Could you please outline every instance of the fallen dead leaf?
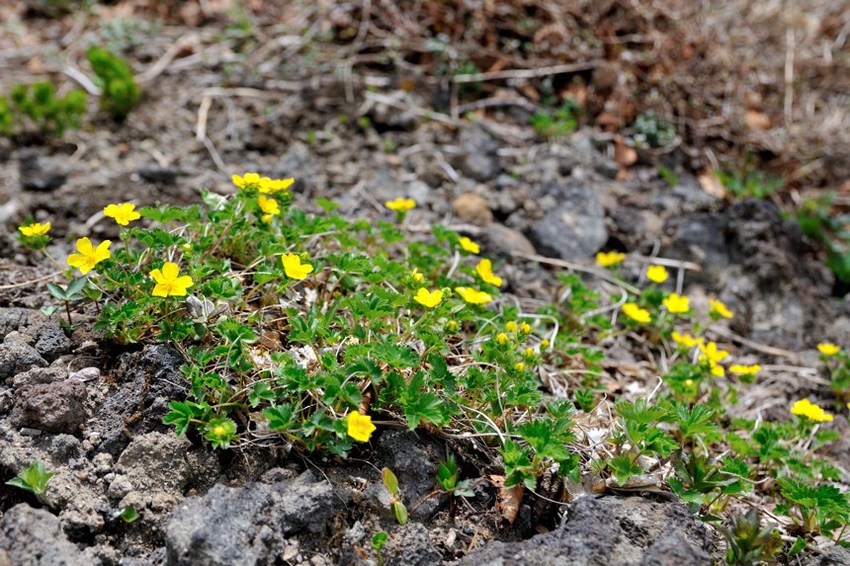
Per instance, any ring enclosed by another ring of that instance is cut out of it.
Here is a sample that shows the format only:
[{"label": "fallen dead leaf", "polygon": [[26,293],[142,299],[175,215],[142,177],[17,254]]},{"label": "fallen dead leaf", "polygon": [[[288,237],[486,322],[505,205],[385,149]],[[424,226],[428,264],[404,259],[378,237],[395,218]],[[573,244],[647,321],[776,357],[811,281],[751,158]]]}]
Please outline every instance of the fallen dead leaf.
[{"label": "fallen dead leaf", "polygon": [[498,489],[497,502],[497,511],[504,521],[512,525],[518,514],[521,501],[524,490],[522,484],[506,488],[504,484],[505,480],[505,476],[494,475],[489,476],[493,485]]}]

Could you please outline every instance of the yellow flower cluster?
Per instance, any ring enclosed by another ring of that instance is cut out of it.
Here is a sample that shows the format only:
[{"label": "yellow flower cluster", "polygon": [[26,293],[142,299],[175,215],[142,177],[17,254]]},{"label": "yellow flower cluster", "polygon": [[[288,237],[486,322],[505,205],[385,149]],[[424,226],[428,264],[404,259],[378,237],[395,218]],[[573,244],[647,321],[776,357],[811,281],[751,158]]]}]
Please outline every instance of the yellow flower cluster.
[{"label": "yellow flower cluster", "polygon": [[282,179],[271,179],[267,177],[262,177],[256,173],[247,173],[243,176],[237,175],[232,175],[232,181],[239,189],[253,188],[257,189],[260,193],[271,194],[288,189],[294,182],[294,178]]},{"label": "yellow flower cluster", "polygon": [[802,399],[795,402],[791,407],[790,412],[795,415],[802,416],[817,422],[828,422],[833,420],[833,415],[827,412],[822,408],[806,399]]},{"label": "yellow flower cluster", "polygon": [[275,199],[267,197],[261,194],[258,198],[258,205],[263,213],[261,220],[265,223],[270,223],[273,217],[280,214],[278,203]]}]

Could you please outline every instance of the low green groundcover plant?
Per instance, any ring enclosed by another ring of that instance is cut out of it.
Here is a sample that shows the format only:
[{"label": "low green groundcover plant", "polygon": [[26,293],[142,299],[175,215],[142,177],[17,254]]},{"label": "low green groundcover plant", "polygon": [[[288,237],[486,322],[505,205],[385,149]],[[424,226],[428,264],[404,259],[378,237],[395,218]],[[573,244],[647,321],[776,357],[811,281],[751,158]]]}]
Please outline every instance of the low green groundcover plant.
[{"label": "low green groundcover plant", "polygon": [[[846,542],[850,503],[838,486],[841,471],[817,453],[819,448],[837,439],[832,412],[806,398],[795,402],[782,422],[733,419],[727,411],[764,371],[760,365],[742,363],[706,335],[707,322],[731,319],[735,314],[721,301],[710,298],[707,312],[696,312],[689,297],[670,290],[675,278],[659,263],[644,269],[640,289],[625,281],[619,267],[630,258],[619,252],[599,253],[595,272],[614,284],[610,294],[591,289],[577,273],[560,275],[559,301],[529,309],[501,294],[506,281],[474,240],[437,225],[428,237],[414,237],[404,225],[416,202],[405,197],[386,202],[386,217],[376,220],[349,220],[335,213],[335,203],[319,198],[320,213],[311,214],[293,205],[292,179],[271,179],[252,173],[232,178],[238,189],[231,197],[203,191],[201,204],[190,206],[112,204],[103,211],[120,225],[120,243],[79,238],[65,274],[71,283],[53,294],[66,305],[93,302],[100,313],[96,327],[119,343],[167,341],[183,354],[189,398],[173,400],[166,419],[181,435],[193,428],[216,448],[276,444],[307,452],[321,450],[344,458],[379,430],[400,427],[424,430],[489,453],[506,489],[536,490],[538,478],[554,471],[567,483],[599,477],[603,489],[673,492],[704,518],[725,523],[732,562],[776,554],[776,528],[783,529],[789,552],[811,543]],[[595,345],[615,341],[627,348],[630,341],[663,362],[658,386],[645,395],[611,399],[604,351]],[[834,410],[846,410],[848,359],[839,346],[820,344],[822,361],[833,375]],[[437,477],[443,491],[463,498],[472,492],[451,460]],[[46,253],[50,224],[30,223],[20,227],[20,241]],[[764,526],[747,511],[754,504],[771,516],[774,526]],[[560,396],[544,394],[540,377],[545,375],[550,389],[567,393]]]}]

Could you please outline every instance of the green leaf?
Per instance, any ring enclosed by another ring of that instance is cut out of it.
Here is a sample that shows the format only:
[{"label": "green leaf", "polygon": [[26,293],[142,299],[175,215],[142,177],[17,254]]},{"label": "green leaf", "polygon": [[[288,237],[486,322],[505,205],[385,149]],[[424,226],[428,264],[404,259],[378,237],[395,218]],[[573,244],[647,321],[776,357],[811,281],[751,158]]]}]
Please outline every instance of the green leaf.
[{"label": "green leaf", "polygon": [[798,536],[790,548],[788,552],[788,556],[792,557],[801,552],[807,547],[807,542],[802,538]]},{"label": "green leaf", "polygon": [[281,431],[289,430],[294,428],[294,415],[292,406],[288,404],[267,408],[262,414],[268,421],[269,428],[272,430]]},{"label": "green leaf", "polygon": [[171,410],[162,420],[167,424],[175,424],[177,436],[182,436],[193,421],[201,421],[206,420],[205,417],[208,412],[209,408],[189,401],[185,402],[172,401],[170,404]]},{"label": "green leaf", "polygon": [[633,476],[643,474],[643,469],[626,455],[621,455],[611,459],[607,463],[608,467],[614,475],[619,485],[623,485]]},{"label": "green leaf", "polygon": [[382,470],[382,478],[384,485],[390,494],[394,496],[398,495],[399,486],[397,477],[389,468],[385,467]]},{"label": "green leaf", "polygon": [[394,500],[391,505],[391,509],[399,525],[406,525],[408,521],[408,512],[403,502],[399,500]]},{"label": "green leaf", "polygon": [[457,486],[458,468],[453,456],[450,456],[446,462],[440,462],[438,467],[437,480],[441,487],[446,491],[451,491]]},{"label": "green leaf", "polygon": [[123,521],[128,524],[130,524],[134,522],[140,518],[140,515],[132,505],[128,505],[122,509],[118,516]]},{"label": "green leaf", "polygon": [[59,286],[51,282],[48,282],[47,285],[48,290],[52,295],[58,299],[63,301],[68,300],[65,291]]},{"label": "green leaf", "polygon": [[46,485],[51,478],[55,475],[55,472],[48,472],[43,461],[37,461],[21,471],[18,476],[6,482],[6,484],[20,488],[31,492],[36,495],[40,495],[45,493],[47,489]]},{"label": "green leaf", "polygon": [[380,553],[382,549],[386,543],[388,539],[388,534],[383,531],[379,531],[373,535],[372,540],[372,545],[376,552]]},{"label": "green leaf", "polygon": [[88,282],[87,276],[83,276],[73,280],[67,287],[65,291],[68,296],[77,295],[84,289]]}]

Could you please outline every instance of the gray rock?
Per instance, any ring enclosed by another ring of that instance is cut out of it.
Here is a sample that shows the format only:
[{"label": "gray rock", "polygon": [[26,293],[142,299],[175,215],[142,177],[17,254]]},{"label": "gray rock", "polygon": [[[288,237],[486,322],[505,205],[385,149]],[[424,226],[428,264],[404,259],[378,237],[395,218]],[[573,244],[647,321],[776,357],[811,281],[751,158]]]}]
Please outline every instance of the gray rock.
[{"label": "gray rock", "polygon": [[672,217],[665,228],[665,232],[672,234],[672,243],[668,249],[663,252],[666,257],[697,263],[702,267],[702,271],[687,273],[690,281],[704,284],[715,288],[721,284],[723,277],[724,271],[729,264],[729,257],[727,252],[722,221],[715,215],[703,213]]},{"label": "gray rock", "polygon": [[384,563],[390,566],[428,566],[441,563],[441,555],[431,542],[427,529],[421,523],[411,522],[403,527],[395,530],[389,538],[383,552]]},{"label": "gray rock", "polygon": [[181,494],[191,478],[192,470],[187,455],[192,444],[183,436],[179,437],[171,430],[167,433],[153,432],[135,437],[122,453],[115,466],[116,471],[122,478],[126,479],[135,491],[161,491]]},{"label": "gray rock", "polygon": [[171,400],[185,397],[187,389],[186,381],[179,369],[183,362],[178,353],[165,345],[154,345],[140,352],[125,355],[121,357],[116,379],[121,385],[110,395],[87,425],[89,431],[100,435],[101,441],[100,448],[118,458],[128,441],[121,427],[115,426],[116,422],[132,421],[126,426],[131,433],[140,434],[157,430],[161,431],[174,430],[162,422],[163,417],[170,409],[169,404]]},{"label": "gray rock", "polygon": [[488,252],[500,257],[509,259],[515,254],[522,254],[531,255],[536,254],[535,247],[521,232],[498,223],[493,223],[488,226],[484,232],[484,244]]},{"label": "gray rock", "polygon": [[850,550],[834,544],[829,550],[812,560],[812,564],[816,566],[845,566],[850,564]]},{"label": "gray rock", "polygon": [[61,382],[25,386],[18,390],[17,398],[10,417],[11,424],[16,427],[29,427],[48,432],[75,432],[86,419],[86,413],[84,404],[87,394],[85,385],[77,380],[68,380]]},{"label": "gray rock", "polygon": [[12,378],[11,383],[13,387],[18,388],[29,385],[44,384],[57,382],[66,380],[69,377],[66,368],[50,366],[52,367],[38,367],[19,373]]},{"label": "gray rock", "polygon": [[459,140],[459,144],[462,149],[462,158],[460,164],[461,171],[466,175],[480,182],[485,182],[497,176],[500,172],[500,166],[497,153],[498,145],[491,135],[480,125],[472,125],[474,126],[462,129]]},{"label": "gray rock", "polygon": [[164,185],[173,185],[179,176],[187,174],[183,171],[173,166],[161,166],[157,164],[147,164],[138,168],[138,175],[146,182]]},{"label": "gray rock", "polygon": [[68,541],[61,529],[59,519],[47,511],[33,508],[22,503],[8,510],[0,521],[0,564],[8,563],[14,565],[67,566],[87,563],[83,554],[73,544]]},{"label": "gray rock", "polygon": [[544,193],[557,198],[558,205],[532,226],[529,235],[536,248],[546,254],[566,259],[577,259],[589,257],[601,249],[605,244],[608,238],[603,209],[593,187],[586,184],[572,183],[563,187],[553,184],[544,188]]},{"label": "gray rock", "polygon": [[[405,502],[418,502],[435,489],[436,485],[435,479],[440,461],[445,458],[445,449],[432,441],[426,441],[409,431],[391,431],[381,435],[379,442],[381,453],[379,460],[384,462],[398,477],[401,494]],[[422,520],[427,519],[435,513],[445,498],[435,496],[424,500],[414,509],[409,506],[411,518]]]},{"label": "gray rock", "polygon": [[79,451],[81,443],[79,439],[69,434],[56,434],[51,440],[51,450],[54,461],[63,463],[76,456]]},{"label": "gray rock", "polygon": [[31,328],[30,331],[36,338],[34,345],[35,349],[48,361],[52,361],[64,354],[69,353],[73,342],[68,338],[56,320],[52,319],[46,319],[40,324]]},{"label": "gray rock", "polygon": [[23,190],[46,192],[54,191],[64,184],[67,178],[67,173],[62,164],[55,159],[38,157],[34,155],[28,155],[21,158],[19,165],[21,182]]},{"label": "gray rock", "polygon": [[[634,566],[646,564],[669,564],[710,565],[715,546],[705,525],[692,517],[681,503],[656,503],[638,497],[624,498],[610,497],[598,498],[588,496],[580,498],[570,505],[563,528],[514,543],[492,542],[461,559],[460,565],[490,566],[514,564],[533,566],[565,566],[577,564],[592,566]],[[669,560],[662,556],[663,552],[675,553]]]},{"label": "gray rock", "polygon": [[217,484],[203,497],[191,497],[175,508],[166,528],[166,544],[169,565],[241,565],[274,564],[283,550],[285,538],[305,530],[315,533],[325,529],[339,505],[339,500],[327,482],[317,480],[308,472],[294,480],[270,484],[251,483],[239,488],[230,488]]},{"label": "gray rock", "polygon": [[35,367],[44,367],[48,365],[47,361],[43,358],[35,348],[21,341],[7,339],[3,344],[0,344],[0,380],[4,380]]},{"label": "gray rock", "polygon": [[480,226],[485,226],[493,222],[493,214],[488,207],[488,203],[486,199],[475,193],[467,192],[460,195],[452,201],[452,211],[460,220]]}]

